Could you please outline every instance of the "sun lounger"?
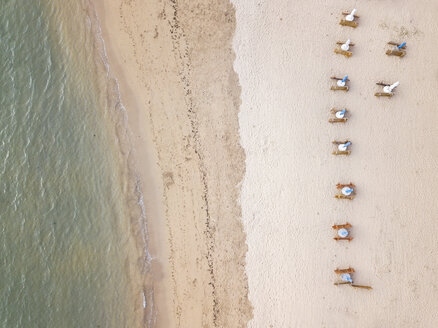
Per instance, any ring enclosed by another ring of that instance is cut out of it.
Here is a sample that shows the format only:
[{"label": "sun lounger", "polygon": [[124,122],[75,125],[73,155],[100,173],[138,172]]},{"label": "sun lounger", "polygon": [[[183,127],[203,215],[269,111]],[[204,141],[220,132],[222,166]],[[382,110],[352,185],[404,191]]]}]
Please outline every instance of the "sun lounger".
[{"label": "sun lounger", "polygon": [[349,282],[335,282],[334,285],[350,285],[353,283]]},{"label": "sun lounger", "polygon": [[347,26],[355,28],[359,25],[358,24],[354,19],[359,19],[359,16],[355,14],[356,10],[355,8],[351,13],[344,11],[343,10],[342,15],[346,16],[343,20],[342,18],[339,24],[343,26]]},{"label": "sun lounger", "polygon": [[328,121],[331,123],[343,123],[347,122],[348,119],[346,118],[340,118],[342,119],[336,118],[330,118]]},{"label": "sun lounger", "polygon": [[[342,15],[346,16],[351,14],[351,13],[347,11],[343,11],[342,14]],[[358,18],[356,19],[360,18],[360,16],[355,14],[353,14],[353,15],[355,19]]]},{"label": "sun lounger", "polygon": [[[330,111],[330,113],[335,114],[343,109],[332,108]],[[348,113],[348,111],[349,110],[345,109],[346,113]]]},{"label": "sun lounger", "polygon": [[339,24],[343,26],[347,26],[355,28],[358,26],[358,23],[354,21],[351,22],[344,19],[341,19],[341,20]]},{"label": "sun lounger", "polygon": [[367,286],[361,285],[352,284],[351,282],[345,282],[341,281],[343,282],[336,282],[333,284],[337,286],[340,285],[350,285],[351,287],[364,289],[371,290],[372,288],[371,286]]},{"label": "sun lounger", "polygon": [[336,194],[334,197],[338,199],[345,199],[352,200],[356,197],[352,195],[347,196],[342,194]]},{"label": "sun lounger", "polygon": [[353,226],[347,222],[346,224],[338,225],[333,225],[332,228],[337,230],[338,229],[346,228],[350,228]]},{"label": "sun lounger", "polygon": [[[343,123],[347,122],[348,118],[344,116],[348,113],[348,110],[346,109],[340,109],[332,108],[329,112],[335,116],[328,119],[330,120],[327,120],[331,123]],[[338,117],[336,114],[339,112],[341,112],[344,111],[344,113]]]},{"label": "sun lounger", "polygon": [[334,53],[343,55],[348,58],[352,56],[353,53],[351,51],[347,51],[337,48],[335,48],[334,51]]},{"label": "sun lounger", "polygon": [[337,140],[331,142],[336,145],[345,144],[351,141],[347,140],[343,141],[335,141]]},{"label": "sun lounger", "polygon": [[354,184],[350,182],[349,184],[343,184],[337,183],[336,186],[337,189],[341,189],[345,187],[354,188],[355,188],[355,185]]},{"label": "sun lounger", "polygon": [[403,45],[392,41],[388,42],[387,44],[395,46],[400,47],[400,49],[406,49],[407,45],[406,47],[406,43],[404,44]]},{"label": "sun lounger", "polygon": [[349,87],[347,86],[340,87],[338,86],[331,86],[331,88],[330,89],[334,91],[348,91],[349,89]]},{"label": "sun lounger", "polygon": [[[345,42],[339,41],[336,42],[337,45],[341,45],[345,44]],[[355,43],[351,42],[350,41],[349,46],[355,46]]]},{"label": "sun lounger", "polygon": [[337,151],[333,151],[332,154],[337,156],[340,155],[345,155],[347,156],[351,154],[351,151],[350,150],[346,151],[342,151],[336,150]]},{"label": "sun lounger", "polygon": [[352,268],[350,267],[346,269],[336,269],[333,271],[337,274],[349,273],[353,273],[356,271]]},{"label": "sun lounger", "polygon": [[[343,80],[343,78],[340,78],[335,76],[331,76],[330,79],[337,80]],[[350,79],[348,78],[344,81],[348,81],[349,83]]]},{"label": "sun lounger", "polygon": [[375,94],[376,97],[391,97],[395,94],[392,93],[378,92],[377,92]]},{"label": "sun lounger", "polygon": [[333,239],[337,241],[342,240],[348,240],[349,242],[354,239],[353,238],[353,237],[334,237]]}]

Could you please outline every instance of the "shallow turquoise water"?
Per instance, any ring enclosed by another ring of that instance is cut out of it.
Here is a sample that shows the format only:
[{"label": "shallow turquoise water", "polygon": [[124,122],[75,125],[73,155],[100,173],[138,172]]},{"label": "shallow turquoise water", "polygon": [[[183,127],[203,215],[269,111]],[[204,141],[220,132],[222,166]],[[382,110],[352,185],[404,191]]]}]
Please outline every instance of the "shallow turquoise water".
[{"label": "shallow turquoise water", "polygon": [[0,205],[0,327],[129,327],[135,297],[125,263],[128,257],[129,221],[123,193],[123,178],[120,172],[116,140],[108,126],[111,122],[98,89],[97,75],[88,46],[87,32],[80,24],[81,18],[77,16],[75,39],[67,40],[62,29],[66,27],[66,15],[82,15],[84,10],[74,1],[63,1],[66,7],[61,11],[49,1],[1,0],[0,5]]}]

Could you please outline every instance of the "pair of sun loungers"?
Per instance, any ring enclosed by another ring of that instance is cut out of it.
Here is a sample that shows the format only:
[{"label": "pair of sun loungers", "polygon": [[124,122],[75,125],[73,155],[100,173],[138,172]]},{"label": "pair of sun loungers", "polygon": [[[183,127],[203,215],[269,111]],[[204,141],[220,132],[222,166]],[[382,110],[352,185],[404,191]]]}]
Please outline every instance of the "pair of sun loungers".
[{"label": "pair of sun loungers", "polygon": [[[348,58],[350,58],[353,54],[353,53],[350,49],[350,47],[356,46],[355,45],[349,38],[348,40],[344,42],[338,41],[335,43],[339,46],[334,49],[334,53],[342,55]],[[394,56],[403,57],[406,55],[406,42],[400,44],[392,41],[386,43],[392,47],[386,51],[386,55],[390,56]]]},{"label": "pair of sun loungers", "polygon": [[[398,81],[392,84],[387,83],[382,81],[380,81],[376,83],[376,84],[383,87],[383,88],[382,92],[376,92],[375,95],[377,97],[392,97],[394,94],[394,89],[399,85]],[[342,78],[334,76],[329,77],[331,78],[331,79],[336,81],[336,84],[331,86],[330,89],[334,91],[349,91],[349,87],[348,83],[351,81],[349,80],[348,75]]]}]

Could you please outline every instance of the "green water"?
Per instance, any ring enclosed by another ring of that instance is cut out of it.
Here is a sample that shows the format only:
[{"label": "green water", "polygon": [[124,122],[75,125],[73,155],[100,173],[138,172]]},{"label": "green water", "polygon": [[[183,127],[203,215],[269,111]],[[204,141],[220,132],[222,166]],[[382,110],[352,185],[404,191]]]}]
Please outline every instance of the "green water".
[{"label": "green water", "polygon": [[84,12],[79,1],[0,0],[0,239],[0,327],[131,327],[133,310],[141,299],[132,286],[127,268],[129,231],[128,216],[123,193],[123,178],[119,168],[117,141],[111,128],[111,120],[99,89],[98,67],[93,66],[93,55],[90,46],[90,30],[82,26]]}]

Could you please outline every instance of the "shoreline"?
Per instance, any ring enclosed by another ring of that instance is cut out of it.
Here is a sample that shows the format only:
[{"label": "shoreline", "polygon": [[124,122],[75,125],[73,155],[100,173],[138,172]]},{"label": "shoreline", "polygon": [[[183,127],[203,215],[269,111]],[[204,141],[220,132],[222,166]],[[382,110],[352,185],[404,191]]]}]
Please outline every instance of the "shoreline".
[{"label": "shoreline", "polygon": [[[237,116],[240,90],[232,64],[234,57],[231,47],[234,24],[234,12],[228,1],[213,5],[205,1],[170,4],[145,4],[138,0],[127,3],[120,1],[94,0],[94,5],[98,14],[110,66],[110,74],[116,77],[119,84],[121,97],[128,116],[128,124],[132,134],[136,171],[140,176],[145,202],[153,277],[148,283],[153,290],[157,327],[189,327],[205,325],[215,327],[245,327],[251,315],[251,307],[248,301],[246,276],[244,269],[246,246],[240,218],[240,208],[237,200],[244,169],[243,153],[239,143]],[[206,33],[215,35],[210,39]]]},{"label": "shoreline", "polygon": [[[158,160],[155,155],[148,122],[139,118],[141,111],[134,90],[126,80],[126,75],[115,54],[106,22],[104,1],[96,0],[90,0],[98,17],[98,21],[105,48],[105,53],[108,66],[108,73],[117,83],[121,100],[126,111],[127,121],[126,132],[130,134],[129,147],[132,147],[133,154],[128,155],[132,158],[130,170],[137,176],[136,191],[140,193],[143,204],[137,204],[131,205],[136,208],[140,205],[144,206],[145,217],[147,228],[134,222],[135,230],[133,234],[137,240],[141,230],[145,228],[147,235],[147,251],[150,256],[150,267],[146,273],[142,268],[143,264],[136,265],[143,276],[138,286],[138,293],[143,292],[143,313],[139,314],[143,323],[153,322],[153,327],[158,315],[157,311],[166,313],[171,306],[167,296],[170,292],[165,284],[161,283],[164,276],[168,276],[169,269],[165,260],[169,255],[168,246],[164,243],[165,237],[165,228],[161,222],[163,222],[164,211],[161,200],[162,188],[159,178],[160,174],[157,164]],[[171,323],[166,320],[166,316],[160,316],[160,326],[165,327]],[[147,294],[151,295],[153,305],[150,310],[147,303]]]}]

